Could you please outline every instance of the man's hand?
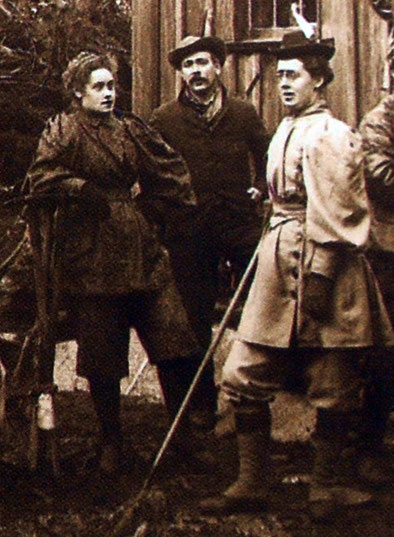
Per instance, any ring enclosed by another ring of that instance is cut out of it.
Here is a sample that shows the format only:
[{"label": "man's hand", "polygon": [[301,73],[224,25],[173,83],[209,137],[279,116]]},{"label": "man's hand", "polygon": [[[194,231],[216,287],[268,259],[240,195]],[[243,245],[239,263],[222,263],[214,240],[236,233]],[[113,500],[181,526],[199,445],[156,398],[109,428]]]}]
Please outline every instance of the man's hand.
[{"label": "man's hand", "polygon": [[312,272],[311,274],[306,277],[303,302],[303,307],[306,313],[312,317],[320,321],[326,320],[330,317],[332,300],[335,282],[329,278],[326,277],[321,274]]},{"label": "man's hand", "polygon": [[250,196],[250,199],[257,202],[261,200],[262,196],[262,192],[258,189],[254,187],[250,187],[247,191],[247,192]]}]

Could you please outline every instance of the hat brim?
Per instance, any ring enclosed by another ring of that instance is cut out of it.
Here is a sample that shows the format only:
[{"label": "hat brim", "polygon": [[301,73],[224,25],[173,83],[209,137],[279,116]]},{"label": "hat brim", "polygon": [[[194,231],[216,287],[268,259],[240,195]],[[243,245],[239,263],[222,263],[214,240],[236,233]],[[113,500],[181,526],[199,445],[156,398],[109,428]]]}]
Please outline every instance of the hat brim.
[{"label": "hat brim", "polygon": [[285,48],[279,48],[273,51],[273,53],[277,59],[289,59],[301,57],[306,56],[314,56],[323,57],[328,60],[332,58],[335,53],[335,47],[333,44],[325,43],[319,42],[321,43],[312,43],[307,45],[303,45]]},{"label": "hat brim", "polygon": [[196,52],[203,51],[208,51],[215,55],[222,67],[224,65],[227,53],[226,50],[226,46],[223,40],[217,37],[212,36],[202,37],[202,38],[187,46],[176,48],[169,52],[168,57],[169,63],[175,68],[179,70],[182,62],[186,57]]}]

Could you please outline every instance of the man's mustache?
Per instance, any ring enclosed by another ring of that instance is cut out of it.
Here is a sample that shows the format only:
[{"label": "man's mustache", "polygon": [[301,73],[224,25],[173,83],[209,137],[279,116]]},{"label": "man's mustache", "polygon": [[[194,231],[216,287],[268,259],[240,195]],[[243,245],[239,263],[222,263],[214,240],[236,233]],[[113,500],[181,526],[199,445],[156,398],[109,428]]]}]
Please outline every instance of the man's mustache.
[{"label": "man's mustache", "polygon": [[195,81],[199,82],[206,81],[208,80],[204,77],[198,76],[193,76],[190,81],[193,82],[197,82]]}]

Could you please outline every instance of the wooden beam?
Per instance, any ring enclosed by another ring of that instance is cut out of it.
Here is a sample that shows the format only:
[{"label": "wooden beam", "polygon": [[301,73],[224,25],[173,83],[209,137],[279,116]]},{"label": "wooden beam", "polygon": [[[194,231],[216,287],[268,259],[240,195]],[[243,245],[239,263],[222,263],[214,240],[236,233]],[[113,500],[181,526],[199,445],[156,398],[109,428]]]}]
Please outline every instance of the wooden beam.
[{"label": "wooden beam", "polygon": [[387,47],[387,23],[382,18],[377,17],[366,2],[361,2],[358,7],[359,61],[359,83],[360,99],[359,106],[360,117],[364,117],[365,113],[375,106],[384,93],[383,88],[385,80],[385,74]]},{"label": "wooden beam", "polygon": [[357,125],[359,119],[358,102],[359,94],[358,79],[358,67],[357,63],[358,51],[356,20],[356,4],[359,0],[332,0],[328,2],[322,2],[321,8],[322,28],[322,37],[335,37],[336,53],[332,61],[335,77],[333,83],[329,85],[327,93],[329,102],[337,117],[353,126]]},{"label": "wooden beam", "polygon": [[152,110],[159,104],[160,88],[159,70],[160,30],[159,17],[160,9],[160,0],[133,0],[132,18],[131,22],[132,26],[132,72],[133,76],[132,85],[132,110],[146,120],[150,115]]},{"label": "wooden beam", "polygon": [[168,63],[168,52],[174,48],[176,44],[176,24],[175,15],[177,7],[175,0],[168,0],[160,2],[160,89],[160,102],[164,102],[173,98],[175,91],[175,73],[174,68]]},{"label": "wooden beam", "polygon": [[203,17],[204,13],[205,5],[205,0],[185,0],[185,9],[186,31],[186,35],[201,35]]},{"label": "wooden beam", "polygon": [[216,35],[227,41],[238,41],[246,39],[250,37],[249,18],[249,14],[250,4],[249,0],[216,0]]}]

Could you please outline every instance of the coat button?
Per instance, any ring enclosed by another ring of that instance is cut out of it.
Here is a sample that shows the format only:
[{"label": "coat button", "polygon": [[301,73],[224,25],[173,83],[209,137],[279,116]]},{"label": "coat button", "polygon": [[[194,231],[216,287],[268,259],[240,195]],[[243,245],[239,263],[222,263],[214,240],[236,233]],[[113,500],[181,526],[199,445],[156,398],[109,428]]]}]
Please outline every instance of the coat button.
[{"label": "coat button", "polygon": [[300,259],[301,255],[299,251],[294,251],[293,253],[293,257],[296,259]]},{"label": "coat button", "polygon": [[291,290],[290,293],[291,298],[296,299],[297,299],[297,292],[295,290]]},{"label": "coat button", "polygon": [[297,279],[299,274],[298,270],[297,268],[293,268],[291,271],[291,273],[293,277],[293,278]]}]

